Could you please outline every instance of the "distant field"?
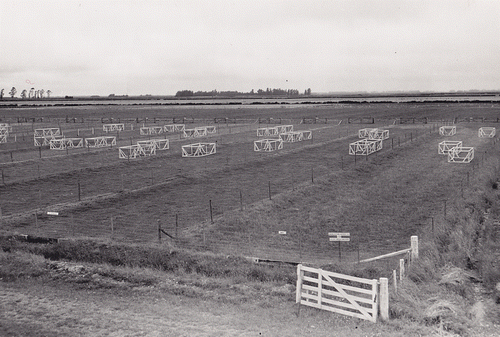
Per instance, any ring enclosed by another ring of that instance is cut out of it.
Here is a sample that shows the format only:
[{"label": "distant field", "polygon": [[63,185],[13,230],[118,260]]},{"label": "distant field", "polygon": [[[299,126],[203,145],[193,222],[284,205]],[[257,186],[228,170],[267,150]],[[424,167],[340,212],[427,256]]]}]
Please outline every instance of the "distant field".
[{"label": "distant field", "polygon": [[[344,245],[344,258],[354,260],[359,249],[362,258],[407,247],[411,235],[428,235],[432,217],[438,226],[447,199],[448,216],[454,203],[448,196],[467,192],[473,183],[473,166],[477,169],[484,158],[498,157],[498,151],[485,153],[493,147],[492,140],[476,137],[480,126],[497,126],[500,106],[480,103],[398,104],[352,104],[282,107],[203,107],[113,106],[52,107],[0,109],[0,119],[14,127],[7,143],[0,144],[0,199],[2,232],[61,237],[89,237],[139,243],[156,243],[158,222],[169,233],[179,238],[176,246],[275,259],[300,260],[337,259],[337,245],[328,242],[327,233],[331,231],[351,232],[352,241]],[[119,159],[117,147],[102,149],[78,149],[63,151],[40,149],[33,145],[33,129],[59,126],[67,137],[90,137],[103,134],[102,123],[125,123],[125,131],[111,134],[117,136],[117,146],[124,146],[149,137],[139,135],[139,127],[180,122],[183,117],[187,127],[216,125],[217,134],[201,139],[182,139],[178,133],[150,137],[167,137],[170,141],[170,149],[151,157],[132,160]],[[273,153],[259,153],[252,150],[257,128],[278,124],[293,124],[295,130],[312,130],[314,139],[296,143],[285,143],[284,149]],[[438,132],[438,126],[456,123],[457,135],[446,139],[463,141],[464,146],[475,146],[476,158],[472,164],[446,163],[446,157],[437,154],[438,143],[444,139]],[[367,157],[348,156],[348,144],[358,139],[358,129],[374,127],[390,130],[390,138],[384,141],[383,150]],[[200,142],[217,142],[217,154],[201,158],[181,158],[181,145]],[[60,216],[48,216],[46,211],[58,211]]]}]

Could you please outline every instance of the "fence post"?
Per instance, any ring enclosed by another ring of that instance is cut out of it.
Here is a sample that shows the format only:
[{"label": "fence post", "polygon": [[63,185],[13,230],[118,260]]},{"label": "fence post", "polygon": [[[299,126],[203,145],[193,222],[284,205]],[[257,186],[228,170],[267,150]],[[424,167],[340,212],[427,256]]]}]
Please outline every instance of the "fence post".
[{"label": "fence post", "polygon": [[317,289],[318,295],[318,304],[321,309],[322,306],[322,280],[323,276],[320,269],[319,271],[318,269],[318,291]]},{"label": "fence post", "polygon": [[302,284],[302,280],[304,275],[304,271],[302,269],[302,264],[298,264],[297,267],[297,274],[296,293],[296,303],[298,304],[297,315],[298,317],[300,313],[301,300]]},{"label": "fence post", "polygon": [[393,281],[395,293],[397,294],[398,290],[397,279],[397,274],[396,270],[393,270]]},{"label": "fence post", "polygon": [[379,279],[380,285],[380,293],[379,297],[380,301],[380,315],[382,320],[387,321],[389,318],[389,299],[388,282],[388,278],[381,278]]},{"label": "fence post", "polygon": [[405,261],[404,259],[400,259],[400,271],[399,280],[403,280],[403,279],[405,275]]},{"label": "fence post", "polygon": [[411,259],[412,261],[418,259],[419,257],[418,238],[418,236],[411,236]]}]

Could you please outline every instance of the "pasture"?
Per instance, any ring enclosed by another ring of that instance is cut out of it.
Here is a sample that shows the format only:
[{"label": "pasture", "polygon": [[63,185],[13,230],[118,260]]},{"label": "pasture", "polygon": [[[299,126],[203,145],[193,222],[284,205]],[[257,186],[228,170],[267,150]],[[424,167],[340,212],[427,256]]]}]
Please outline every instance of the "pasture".
[{"label": "pasture", "polygon": [[[103,106],[8,108],[0,110],[1,122],[10,124],[13,129],[6,143],[0,144],[0,201],[2,234],[27,234],[46,237],[85,238],[155,245],[158,241],[158,224],[176,240],[163,236],[161,245],[274,260],[301,261],[319,264],[338,260],[354,261],[408,247],[410,235],[418,235],[423,239],[439,233],[439,224],[464,212],[463,196],[475,192],[475,177],[484,160],[499,160],[496,138],[478,138],[479,127],[497,127],[500,105],[488,103],[385,103],[369,104],[306,105],[308,106],[178,106]],[[58,127],[66,137],[116,136],[117,143],[114,147],[58,150],[33,146],[34,129]],[[312,131],[313,139],[285,144],[282,150],[270,152],[254,152],[257,128],[291,124],[297,131]],[[438,145],[443,139],[438,130],[441,125],[457,125],[457,133],[445,140],[458,140],[475,149],[475,159],[470,163],[448,163],[445,156],[438,154]],[[348,154],[349,144],[359,139],[358,129],[379,128],[390,131],[389,139],[384,140],[382,150],[368,156],[352,156]],[[128,160],[118,158],[118,147],[157,137],[170,140],[170,148],[155,155]],[[140,127],[186,122],[186,127],[215,126],[218,132],[196,139],[186,139],[178,132],[141,136]],[[217,154],[198,158],[182,158],[180,146],[200,141],[217,143]],[[342,256],[338,256],[338,246],[328,241],[328,232],[350,232],[351,241],[342,245]],[[124,131],[103,132],[105,123],[124,123]],[[59,214],[48,216],[47,211]]]}]

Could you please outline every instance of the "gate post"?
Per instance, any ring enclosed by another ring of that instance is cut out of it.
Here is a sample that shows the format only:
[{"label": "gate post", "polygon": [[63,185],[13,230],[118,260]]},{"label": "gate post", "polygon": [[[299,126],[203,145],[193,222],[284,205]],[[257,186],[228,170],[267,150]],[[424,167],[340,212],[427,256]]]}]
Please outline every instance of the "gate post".
[{"label": "gate post", "polygon": [[389,318],[389,299],[388,282],[388,278],[381,278],[379,279],[380,283],[380,313],[381,319],[386,322]]},{"label": "gate post", "polygon": [[411,259],[412,261],[418,259],[419,255],[418,240],[418,236],[411,236]]},{"label": "gate post", "polygon": [[302,279],[304,275],[304,271],[301,269],[302,265],[303,264],[298,264],[297,267],[297,275],[296,294],[296,303],[299,303],[300,306],[302,287]]}]

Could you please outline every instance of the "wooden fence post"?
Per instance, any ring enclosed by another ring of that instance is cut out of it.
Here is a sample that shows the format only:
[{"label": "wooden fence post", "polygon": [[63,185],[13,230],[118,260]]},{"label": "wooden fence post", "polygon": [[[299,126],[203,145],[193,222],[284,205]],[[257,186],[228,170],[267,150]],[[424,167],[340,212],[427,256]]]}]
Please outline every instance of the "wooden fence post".
[{"label": "wooden fence post", "polygon": [[419,257],[418,238],[418,236],[411,236],[411,257],[412,261],[418,259]]},{"label": "wooden fence post", "polygon": [[397,274],[396,270],[393,270],[393,281],[395,293],[397,294],[398,290],[397,279]]},{"label": "wooden fence post", "polygon": [[400,271],[399,280],[403,280],[403,279],[405,275],[405,261],[404,259],[400,259]]},{"label": "wooden fence post", "polygon": [[379,297],[380,301],[380,315],[382,320],[387,321],[389,318],[389,298],[388,283],[388,279],[386,278],[381,278],[379,279],[380,285],[380,293]]},{"label": "wooden fence post", "polygon": [[298,304],[297,315],[298,317],[300,313],[300,309],[301,303],[300,305],[301,300],[302,284],[302,280],[304,275],[304,271],[302,269],[302,264],[298,264],[297,267],[297,274],[296,293],[296,303]]}]

